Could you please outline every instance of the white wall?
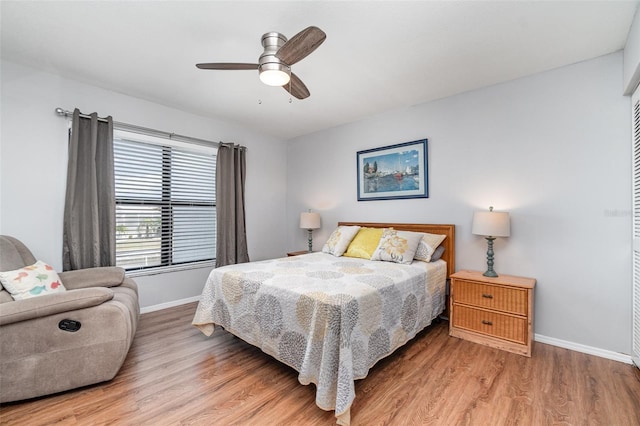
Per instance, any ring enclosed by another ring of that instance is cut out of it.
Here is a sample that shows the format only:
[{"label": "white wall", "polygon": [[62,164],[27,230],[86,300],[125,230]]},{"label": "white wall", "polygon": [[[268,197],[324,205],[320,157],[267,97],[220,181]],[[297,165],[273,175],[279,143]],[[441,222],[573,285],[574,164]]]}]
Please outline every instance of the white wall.
[{"label": "white wall", "polygon": [[[60,107],[71,110],[77,106],[84,113],[98,112],[100,116],[112,115],[114,120],[208,140],[240,143],[248,147],[246,195],[246,214],[249,252],[252,260],[281,256],[285,253],[285,243],[279,236],[284,235],[286,144],[282,141],[263,136],[238,126],[206,118],[99,88],[5,61],[1,63],[0,198],[0,233],[18,237],[33,251],[36,257],[51,263],[60,271],[62,264],[62,228],[65,190],[67,151],[67,120],[56,115],[53,109]],[[139,285],[141,306],[146,307],[199,295],[210,268],[135,278]]]},{"label": "white wall", "polygon": [[627,95],[631,95],[640,81],[640,14],[637,9],[632,24],[632,25],[628,34],[624,52],[624,93]]},{"label": "white wall", "polygon": [[[320,248],[339,220],[391,222],[452,223],[456,225],[457,269],[486,269],[486,240],[469,232],[473,211],[491,206],[511,212],[512,236],[496,240],[496,272],[537,278],[535,317],[536,334],[614,352],[630,354],[631,295],[630,101],[622,95],[622,52],[460,95],[399,110],[289,141],[287,159],[287,246],[289,250],[305,248],[305,232],[297,228],[298,214],[309,207],[322,213],[323,227],[314,233],[316,250]],[[391,201],[356,201],[356,151],[424,138],[429,139],[429,198]]]}]

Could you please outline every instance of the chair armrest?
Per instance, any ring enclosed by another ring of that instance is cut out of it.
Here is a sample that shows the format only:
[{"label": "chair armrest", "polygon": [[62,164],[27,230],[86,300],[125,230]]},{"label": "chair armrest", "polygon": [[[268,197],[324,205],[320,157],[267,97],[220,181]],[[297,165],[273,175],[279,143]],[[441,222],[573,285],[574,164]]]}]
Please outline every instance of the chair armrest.
[{"label": "chair armrest", "polygon": [[67,312],[99,305],[114,298],[114,292],[108,288],[100,287],[93,288],[73,290],[20,300],[0,304],[0,326],[41,317]]},{"label": "chair armrest", "polygon": [[125,270],[119,267],[97,267],[93,268],[89,268],[63,272],[59,273],[59,276],[66,289],[77,289],[93,287],[112,287],[120,285],[123,281],[125,277]]}]

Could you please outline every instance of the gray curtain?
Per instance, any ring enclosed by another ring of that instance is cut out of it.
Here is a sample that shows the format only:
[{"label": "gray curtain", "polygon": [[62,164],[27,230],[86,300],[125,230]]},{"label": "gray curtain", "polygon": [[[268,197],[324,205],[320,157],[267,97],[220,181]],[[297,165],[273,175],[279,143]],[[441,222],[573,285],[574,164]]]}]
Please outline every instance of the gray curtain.
[{"label": "gray curtain", "polygon": [[69,153],[63,231],[63,267],[65,271],[94,267],[115,265],[115,194],[113,148],[113,122],[111,116],[99,120],[96,113],[90,114],[89,118],[81,116],[80,110],[74,109],[69,144]]},{"label": "gray curtain", "polygon": [[246,164],[246,148],[232,143],[220,143],[217,154],[216,177],[216,204],[217,226],[216,267],[232,264],[248,262],[249,258],[247,246],[245,223],[245,186]]}]

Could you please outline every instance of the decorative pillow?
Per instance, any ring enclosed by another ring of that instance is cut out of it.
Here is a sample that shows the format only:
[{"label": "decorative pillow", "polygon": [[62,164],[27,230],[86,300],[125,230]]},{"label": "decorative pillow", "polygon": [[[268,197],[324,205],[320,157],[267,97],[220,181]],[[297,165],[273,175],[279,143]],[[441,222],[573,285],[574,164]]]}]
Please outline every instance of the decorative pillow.
[{"label": "decorative pillow", "polygon": [[323,247],[322,252],[331,254],[335,256],[342,256],[349,244],[361,228],[358,226],[338,226],[333,232]]},{"label": "decorative pillow", "polygon": [[[445,246],[441,245],[440,246],[439,245],[431,256],[431,258],[430,262],[434,262],[440,259],[442,256],[445,250]],[[415,260],[415,255],[414,258]]]},{"label": "decorative pillow", "polygon": [[5,289],[10,293],[14,300],[19,300],[53,293],[67,291],[56,272],[50,265],[38,260],[35,264],[11,271],[0,272],[0,281]]},{"label": "decorative pillow", "polygon": [[350,243],[343,256],[359,258],[370,259],[378,246],[383,232],[383,228],[372,228],[362,227],[354,238]]},{"label": "decorative pillow", "polygon": [[432,256],[435,250],[439,247],[442,242],[446,237],[446,235],[436,234],[422,233],[422,238],[419,244],[414,257],[417,260],[421,260],[426,262],[430,262],[432,260]]},{"label": "decorative pillow", "polygon": [[376,250],[370,260],[375,260],[390,261],[398,263],[408,264],[412,263],[418,244],[422,238],[422,234],[408,231],[399,231],[391,229],[384,229],[380,242]]}]

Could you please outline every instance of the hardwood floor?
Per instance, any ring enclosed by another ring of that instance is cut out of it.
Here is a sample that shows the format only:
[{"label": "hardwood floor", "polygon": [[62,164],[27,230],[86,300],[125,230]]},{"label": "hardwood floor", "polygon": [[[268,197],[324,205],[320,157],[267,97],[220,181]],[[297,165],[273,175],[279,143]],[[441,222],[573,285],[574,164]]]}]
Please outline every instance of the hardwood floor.
[{"label": "hardwood floor", "polygon": [[[370,372],[368,378],[356,382],[356,398],[351,411],[353,425],[640,425],[640,373],[632,366],[535,342],[532,359],[449,337],[447,322],[433,325],[391,356],[379,362]],[[110,382],[24,402],[6,404],[0,407],[0,424],[12,425],[334,425],[334,412],[325,412],[315,405],[315,387],[299,385],[295,371],[219,328],[210,339],[190,325],[196,304],[190,304],[143,315],[133,346],[120,373]]]}]

